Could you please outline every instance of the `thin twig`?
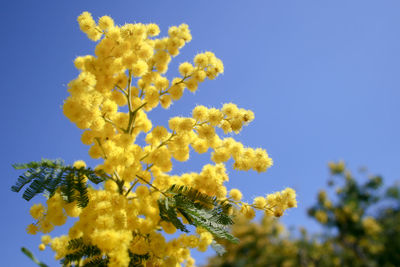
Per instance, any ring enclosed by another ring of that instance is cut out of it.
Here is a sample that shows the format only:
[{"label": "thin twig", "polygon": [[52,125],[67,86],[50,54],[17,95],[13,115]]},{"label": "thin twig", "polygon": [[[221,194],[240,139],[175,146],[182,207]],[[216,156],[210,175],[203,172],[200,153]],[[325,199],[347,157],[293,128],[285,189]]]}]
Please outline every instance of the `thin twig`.
[{"label": "thin twig", "polygon": [[156,187],[152,184],[147,181],[143,178],[137,175],[135,176],[150,186],[154,189],[162,194],[167,197],[169,196],[162,191]]},{"label": "thin twig", "polygon": [[139,181],[140,180],[136,179],[131,186],[127,191],[125,194],[125,196],[129,196],[128,195],[134,187]]}]

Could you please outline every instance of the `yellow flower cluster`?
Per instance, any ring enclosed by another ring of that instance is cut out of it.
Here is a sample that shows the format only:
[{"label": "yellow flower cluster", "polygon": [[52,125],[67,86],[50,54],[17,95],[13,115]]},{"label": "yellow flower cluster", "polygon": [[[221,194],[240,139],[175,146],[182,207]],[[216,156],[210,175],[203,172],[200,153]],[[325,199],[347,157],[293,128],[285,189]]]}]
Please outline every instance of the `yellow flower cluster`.
[{"label": "yellow flower cluster", "polygon": [[345,168],[345,164],[343,160],[341,160],[337,162],[330,162],[329,161],[328,166],[332,174],[339,174],[344,172]]},{"label": "yellow flower cluster", "polygon": [[321,210],[317,210],[315,213],[315,217],[320,223],[325,224],[328,220],[328,218],[326,212],[325,212]]},{"label": "yellow flower cluster", "polygon": [[77,217],[75,216],[70,216],[73,214],[69,208],[67,202],[64,201],[59,193],[56,193],[53,197],[49,198],[46,203],[47,204],[47,208],[40,204],[35,204],[30,208],[30,213],[33,218],[37,220],[37,223],[29,225],[27,229],[28,233],[34,234],[39,231],[43,233],[47,233],[51,232],[54,228],[54,226],[60,226],[66,223],[67,215],[72,217]]},{"label": "yellow flower cluster", "polygon": [[254,218],[255,214],[255,210],[261,210],[265,211],[265,216],[273,216],[278,217],[282,216],[285,210],[289,208],[297,207],[296,192],[290,188],[286,188],[280,192],[276,192],[265,197],[259,196],[254,198],[253,203],[251,204],[241,201],[242,195],[239,189],[234,189],[230,190],[229,195],[231,201],[237,203],[241,207],[240,211],[242,215],[249,219]]},{"label": "yellow flower cluster", "polygon": [[375,235],[381,232],[382,231],[381,227],[374,218],[370,216],[365,216],[367,217],[363,218],[362,223],[363,227],[368,235]]},{"label": "yellow flower cluster", "polygon": [[274,193],[266,196],[265,198],[261,197],[255,197],[253,204],[256,208],[265,210],[265,213],[268,215],[278,217],[282,216],[286,209],[291,208],[297,207],[296,192],[291,188],[287,188],[279,192]]},{"label": "yellow flower cluster", "polygon": [[[221,139],[215,131],[219,127],[225,134],[236,133],[255,118],[252,111],[239,108],[233,103],[224,104],[221,109],[196,106],[192,112],[192,117],[177,117],[169,119],[169,129],[161,126],[154,126],[146,114],[159,105],[164,108],[169,108],[173,101],[180,100],[186,88],[192,92],[196,91],[200,82],[215,78],[224,71],[222,62],[211,52],[197,53],[192,63],[186,61],[179,66],[180,76],[169,80],[165,75],[172,57],[178,56],[180,49],[192,38],[187,24],[169,28],[168,37],[156,38],[160,31],[156,24],[126,24],[118,27],[109,16],[102,16],[96,24],[89,12],[83,12],[78,18],[80,28],[92,40],[97,42],[94,55],[76,57],[74,64],[80,72],[79,76],[68,84],[69,97],[64,101],[63,112],[79,128],[85,130],[80,140],[86,145],[90,145],[89,154],[92,158],[104,160],[96,169],[111,175],[102,188],[89,190],[89,205],[81,210],[76,203],[66,203],[58,192],[47,201],[47,208],[40,204],[32,206],[30,213],[38,222],[28,227],[28,232],[33,234],[39,231],[47,234],[55,226],[64,224],[68,216],[79,218],[70,229],[68,235],[55,238],[49,241],[47,237],[42,240],[41,249],[48,245],[56,252],[56,258],[61,259],[70,252],[67,247],[69,240],[81,238],[87,243],[97,246],[109,259],[109,266],[129,266],[129,253],[148,256],[147,263],[151,266],[174,266],[182,264],[192,266],[194,262],[190,255],[190,249],[206,250],[213,240],[212,234],[201,228],[197,228],[197,235],[182,234],[177,238],[167,241],[159,230],[172,235],[176,230],[173,224],[160,220],[157,201],[172,184],[189,186],[210,196],[215,196],[221,200],[228,199],[235,203],[241,199],[240,190],[232,190],[229,199],[224,184],[228,179],[224,163],[233,158],[233,169],[263,172],[272,166],[272,160],[264,149],[245,147],[231,137]],[[295,192],[289,188],[256,201],[250,205],[237,202],[249,214],[254,214],[254,209],[264,210],[272,215],[281,216],[284,210],[296,206]],[[188,161],[191,148],[198,153],[204,153],[212,148],[211,159],[215,164],[205,165],[200,173],[187,173],[180,175],[169,174],[173,166],[173,160]],[[142,132],[146,133],[145,140],[147,145],[141,146],[135,143],[137,136]],[[78,168],[86,166],[84,162],[78,161],[73,165]],[[189,223],[183,218],[183,223]]]}]

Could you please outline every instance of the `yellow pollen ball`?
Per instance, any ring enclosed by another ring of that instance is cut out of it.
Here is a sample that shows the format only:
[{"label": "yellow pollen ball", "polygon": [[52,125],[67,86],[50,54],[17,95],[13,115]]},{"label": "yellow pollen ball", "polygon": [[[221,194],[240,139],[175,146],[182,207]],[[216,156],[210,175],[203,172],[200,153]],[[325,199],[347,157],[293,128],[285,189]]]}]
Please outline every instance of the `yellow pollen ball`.
[{"label": "yellow pollen ball", "polygon": [[73,163],[73,167],[78,168],[76,169],[82,168],[86,168],[86,163],[82,160],[77,160],[79,161],[76,161]]},{"label": "yellow pollen ball", "polygon": [[99,19],[98,24],[100,29],[104,30],[108,30],[113,27],[114,27],[114,22],[112,18],[108,16],[103,16]]},{"label": "yellow pollen ball", "polygon": [[182,76],[186,77],[190,75],[193,71],[193,65],[188,62],[186,62],[182,63],[179,67],[179,71]]},{"label": "yellow pollen ball", "polygon": [[135,64],[134,64],[132,68],[132,72],[135,77],[139,77],[144,75],[147,71],[148,67],[147,63],[144,61],[140,60]]},{"label": "yellow pollen ball", "polygon": [[230,196],[233,200],[238,201],[240,201],[242,198],[242,192],[241,194],[240,190],[236,189],[231,189],[229,195],[230,193]]}]

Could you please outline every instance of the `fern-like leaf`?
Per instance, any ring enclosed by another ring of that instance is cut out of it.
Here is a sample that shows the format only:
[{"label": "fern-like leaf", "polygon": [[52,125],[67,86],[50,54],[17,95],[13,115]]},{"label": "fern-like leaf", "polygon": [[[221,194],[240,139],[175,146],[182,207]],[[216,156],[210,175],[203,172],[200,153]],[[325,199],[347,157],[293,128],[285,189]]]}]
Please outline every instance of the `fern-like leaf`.
[{"label": "fern-like leaf", "polygon": [[96,184],[104,181],[109,178],[104,172],[95,171],[90,168],[76,168],[72,166],[65,165],[62,160],[51,160],[43,159],[39,162],[32,162],[24,164],[14,164],[13,167],[18,170],[27,169],[18,179],[15,185],[11,187],[11,191],[18,192],[24,187],[27,186],[22,197],[28,201],[38,194],[43,193],[47,193],[51,197],[59,189],[67,202],[77,201],[78,205],[82,207],[86,206],[89,200],[87,194],[87,186],[84,180],[87,179]]},{"label": "fern-like leaf", "polygon": [[[176,195],[175,198],[177,207],[183,215],[185,213],[185,217],[190,217],[192,224],[196,226],[196,227],[200,226],[204,228],[211,233],[214,237],[227,240],[234,243],[238,243],[238,239],[229,233],[227,226],[231,225],[234,222],[230,219],[229,221],[225,221],[227,215],[222,213],[218,213],[215,209],[210,209],[212,210],[202,208],[196,205],[188,199],[180,195]],[[219,222],[223,221],[224,224]]]},{"label": "fern-like leaf", "polygon": [[96,258],[88,260],[83,266],[84,267],[107,267],[108,265],[109,260],[106,256],[105,258]]},{"label": "fern-like leaf", "polygon": [[[73,239],[69,241],[67,248],[70,250],[74,251],[74,252],[67,254],[61,261],[64,267],[65,266],[69,266],[72,262],[76,262],[81,260],[82,259],[86,258],[90,258],[102,255],[102,253],[100,249],[96,246],[84,243],[83,239],[81,238],[77,238],[79,239]],[[106,260],[100,257],[98,262],[102,262]],[[97,258],[92,261],[97,262]],[[101,261],[99,260],[102,259]]]},{"label": "fern-like leaf", "polygon": [[129,267],[140,267],[144,266],[143,263],[145,261],[149,259],[150,257],[151,256],[147,253],[142,255],[138,254],[134,254],[130,251],[128,251],[129,253],[130,260]]},{"label": "fern-like leaf", "polygon": [[178,229],[184,232],[189,232],[186,227],[180,220],[177,213],[175,205],[175,200],[174,202],[172,198],[172,204],[170,199],[166,198],[158,200],[158,203],[160,214],[161,219],[165,221],[170,222]]},{"label": "fern-like leaf", "polygon": [[161,219],[172,223],[178,229],[184,231],[188,230],[177,216],[178,212],[192,225],[197,226],[195,227],[201,226],[214,235],[214,237],[221,239],[225,239],[231,242],[237,243],[239,240],[229,233],[228,226],[232,225],[233,221],[230,215],[228,215],[228,211],[231,206],[227,201],[221,201],[216,198],[200,192],[196,189],[184,186],[173,185],[165,192],[167,196],[158,200]]},{"label": "fern-like leaf", "polygon": [[87,206],[87,205],[89,201],[88,195],[87,186],[84,180],[85,179],[83,175],[82,174],[78,174],[78,175],[76,178],[74,185],[75,185],[74,187],[78,194],[78,196],[76,197],[78,205],[78,206],[83,207]]},{"label": "fern-like leaf", "polygon": [[167,193],[175,195],[183,195],[194,202],[198,205],[201,205],[205,207],[203,208],[210,208],[210,206],[214,206],[226,213],[232,205],[227,201],[225,200],[220,201],[217,197],[213,196],[210,196],[206,194],[201,192],[198,190],[191,187],[181,185],[181,186],[174,184],[167,191]]}]

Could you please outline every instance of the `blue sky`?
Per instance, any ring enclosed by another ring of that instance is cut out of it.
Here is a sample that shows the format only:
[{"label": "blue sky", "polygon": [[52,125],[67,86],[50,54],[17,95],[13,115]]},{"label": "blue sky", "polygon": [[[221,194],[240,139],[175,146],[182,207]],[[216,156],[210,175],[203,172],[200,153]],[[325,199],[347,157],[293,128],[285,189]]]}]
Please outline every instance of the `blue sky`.
[{"label": "blue sky", "polygon": [[[82,11],[90,11],[95,18],[108,14],[119,24],[129,22],[158,23],[164,36],[169,26],[188,23],[194,38],[172,62],[169,72],[173,74],[179,63],[191,60],[196,53],[211,50],[225,63],[225,73],[216,80],[203,83],[195,95],[188,93],[167,112],[156,110],[150,114],[154,124],[165,124],[169,117],[177,115],[188,116],[196,104],[219,107],[225,102],[233,102],[244,108],[254,110],[256,119],[236,137],[248,146],[266,148],[276,164],[266,173],[228,171],[231,179],[227,188],[241,188],[247,199],[290,186],[298,191],[299,208],[290,212],[281,220],[288,225],[305,225],[313,231],[317,225],[307,218],[305,210],[314,202],[318,189],[325,187],[328,176],[327,161],[344,159],[353,170],[367,165],[371,173],[383,175],[388,185],[400,178],[400,126],[399,122],[400,76],[400,30],[399,1],[340,0],[330,1],[101,1],[5,1],[0,4],[1,36],[0,48],[2,52],[0,64],[2,87],[0,91],[2,122],[0,143],[2,149],[0,165],[2,173],[0,200],[5,204],[1,222],[2,236],[2,263],[6,266],[34,266],[18,249],[23,245],[33,250],[38,257],[55,267],[51,251],[38,252],[39,237],[26,235],[25,228],[31,221],[28,203],[9,189],[19,174],[11,168],[11,163],[51,158],[63,158],[69,163],[82,158],[94,166],[96,162],[89,159],[86,147],[80,141],[80,131],[63,116],[61,106],[67,95],[66,84],[77,75],[72,62],[76,56],[92,53],[94,46],[79,30],[76,18]],[[209,158],[193,156],[191,162],[177,165],[176,172],[187,170],[198,171]],[[199,263],[205,262],[205,255],[195,254]]]}]

